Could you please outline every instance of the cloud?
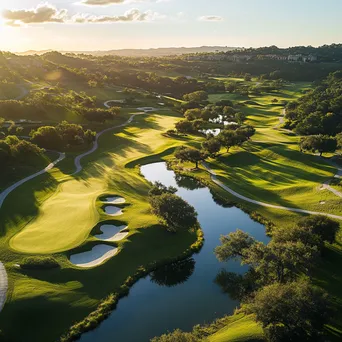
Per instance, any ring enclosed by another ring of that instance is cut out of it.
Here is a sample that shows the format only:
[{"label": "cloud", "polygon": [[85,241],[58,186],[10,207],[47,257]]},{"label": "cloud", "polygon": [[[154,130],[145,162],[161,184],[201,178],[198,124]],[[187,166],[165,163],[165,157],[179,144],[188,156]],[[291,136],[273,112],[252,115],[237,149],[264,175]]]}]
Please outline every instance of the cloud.
[{"label": "cloud", "polygon": [[198,20],[203,21],[222,21],[224,20],[223,17],[214,15],[209,15],[207,16],[202,16],[198,18]]},{"label": "cloud", "polygon": [[3,12],[3,16],[6,21],[6,25],[17,27],[24,25],[43,23],[69,23],[73,24],[96,23],[108,23],[131,22],[148,22],[164,18],[164,16],[150,10],[143,12],[138,9],[134,8],[127,11],[122,15],[111,16],[109,15],[95,15],[84,13],[78,13],[71,17],[68,15],[68,11],[64,9],[60,10],[53,6],[47,3],[44,3],[32,9],[6,10]]},{"label": "cloud", "polygon": [[86,14],[77,14],[71,18],[74,23],[105,23],[126,22],[139,22],[152,21],[162,17],[159,14],[151,11],[142,12],[137,9],[131,9],[122,15],[116,16],[97,16]]},{"label": "cloud", "polygon": [[157,3],[169,1],[171,0],[82,0],[81,3],[81,4],[91,6],[104,6],[121,4],[134,3],[151,2],[155,2]]},{"label": "cloud", "polygon": [[58,23],[63,23],[67,18],[67,10],[63,9],[59,10],[55,7],[47,3],[38,5],[36,8],[25,10],[26,9],[16,10],[3,10],[3,17],[6,21],[6,24],[10,26],[20,26],[24,24],[41,23],[47,23],[51,22]]}]

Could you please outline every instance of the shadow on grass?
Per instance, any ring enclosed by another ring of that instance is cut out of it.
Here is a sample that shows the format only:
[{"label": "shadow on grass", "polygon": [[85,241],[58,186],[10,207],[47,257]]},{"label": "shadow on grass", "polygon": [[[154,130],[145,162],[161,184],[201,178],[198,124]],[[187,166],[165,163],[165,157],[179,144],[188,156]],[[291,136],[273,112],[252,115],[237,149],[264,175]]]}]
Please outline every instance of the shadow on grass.
[{"label": "shadow on grass", "polygon": [[[75,290],[82,293],[86,292],[90,297],[99,300],[103,298],[112,292],[117,290],[128,277],[133,274],[138,267],[142,266],[146,266],[150,263],[179,256],[190,245],[196,241],[196,233],[186,232],[180,232],[176,234],[167,232],[165,228],[159,225],[155,225],[144,230],[140,229],[125,242],[121,251],[116,255],[100,266],[90,269],[79,270],[72,268],[70,263],[65,261],[62,269],[58,270],[54,269],[46,271],[20,270],[21,273],[33,278],[56,284],[66,284],[71,281],[79,281],[83,286]],[[85,250],[90,250],[92,246],[100,242],[93,241],[66,253],[67,255],[76,254]],[[115,246],[115,243],[101,242],[106,244]]]},{"label": "shadow on grass", "polygon": [[[4,202],[2,207],[0,210],[0,236],[5,236],[8,232],[12,231],[16,234],[21,226],[37,215],[39,211],[39,205],[49,196],[56,190],[58,183],[49,173],[46,173],[25,183],[10,193]],[[38,195],[40,196],[40,201],[36,200]]]}]

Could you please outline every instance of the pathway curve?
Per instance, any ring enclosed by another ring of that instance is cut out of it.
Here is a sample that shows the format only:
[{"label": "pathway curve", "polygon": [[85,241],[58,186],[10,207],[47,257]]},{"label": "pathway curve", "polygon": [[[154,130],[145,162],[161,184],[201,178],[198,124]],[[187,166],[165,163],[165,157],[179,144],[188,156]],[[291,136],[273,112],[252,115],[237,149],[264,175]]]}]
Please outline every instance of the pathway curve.
[{"label": "pathway curve", "polygon": [[[330,186],[331,180],[326,180],[328,181],[324,182],[321,188],[321,189],[325,189],[333,193],[337,196],[341,198],[342,198],[342,192],[341,192]],[[330,160],[324,160],[327,162],[331,165],[337,168],[338,171],[337,172],[334,176],[334,178],[338,178],[341,179],[342,177],[342,167],[339,165]]]},{"label": "pathway curve", "polygon": [[2,206],[4,201],[9,194],[14,190],[23,184],[32,179],[51,170],[53,167],[65,158],[65,154],[58,151],[59,155],[58,159],[51,163],[46,167],[42,170],[23,179],[12,185],[0,193],[0,209]]},{"label": "pathway curve", "polygon": [[[98,140],[104,133],[108,132],[117,128],[123,127],[131,123],[136,115],[138,115],[142,113],[137,113],[132,115],[131,116],[125,123],[115,126],[107,128],[98,133],[97,134],[92,148],[88,151],[76,157],[74,161],[76,169],[76,170],[73,175],[75,175],[82,171],[83,168],[80,162],[82,158],[93,153],[94,152],[98,149]],[[106,107],[106,102],[105,105]]]},{"label": "pathway curve", "polygon": [[247,202],[251,203],[265,207],[268,207],[273,209],[277,209],[301,213],[313,215],[321,215],[329,217],[335,219],[342,220],[342,216],[335,215],[321,212],[317,212],[300,209],[297,208],[285,207],[262,202],[246,197],[236,192],[227,186],[221,181],[217,178],[217,174],[208,166],[208,164],[203,162],[202,164],[206,170],[210,173],[212,181],[220,187],[234,196]]},{"label": "pathway curve", "polygon": [[8,288],[8,279],[6,271],[4,266],[0,261],[0,312],[1,312],[4,306],[6,299],[7,292]]}]

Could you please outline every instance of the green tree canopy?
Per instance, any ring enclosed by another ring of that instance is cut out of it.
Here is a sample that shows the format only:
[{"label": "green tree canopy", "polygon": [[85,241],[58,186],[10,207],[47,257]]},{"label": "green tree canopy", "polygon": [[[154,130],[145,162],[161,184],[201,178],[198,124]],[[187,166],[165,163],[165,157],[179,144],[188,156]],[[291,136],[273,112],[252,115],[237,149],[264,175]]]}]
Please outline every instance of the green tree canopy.
[{"label": "green tree canopy", "polygon": [[330,310],[329,309],[329,302],[326,293],[319,289],[314,287],[307,281],[298,281],[286,284],[275,283],[260,289],[250,301],[243,305],[243,310],[248,313],[256,315],[257,322],[260,322],[265,330],[268,340],[273,342],[304,341],[319,341],[324,329],[324,325],[328,322]]},{"label": "green tree canopy", "polygon": [[175,157],[179,160],[183,162],[190,162],[195,163],[196,168],[198,168],[198,164],[199,162],[204,160],[207,158],[207,154],[203,151],[202,151],[195,149],[182,146],[183,147],[178,148],[175,153]]},{"label": "green tree canopy", "polygon": [[164,193],[159,196],[154,196],[150,197],[150,202],[152,209],[153,214],[155,214],[166,227],[171,231],[176,231],[180,229],[184,229],[187,230],[194,227],[197,223],[197,213],[194,208],[181,198],[171,193]]}]

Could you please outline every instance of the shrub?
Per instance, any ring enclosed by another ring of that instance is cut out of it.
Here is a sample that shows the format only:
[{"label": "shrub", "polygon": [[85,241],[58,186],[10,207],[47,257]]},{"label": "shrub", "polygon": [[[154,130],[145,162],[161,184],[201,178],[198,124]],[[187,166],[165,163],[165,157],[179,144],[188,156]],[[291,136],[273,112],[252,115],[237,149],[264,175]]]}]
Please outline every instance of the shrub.
[{"label": "shrub", "polygon": [[26,269],[50,269],[57,268],[60,266],[59,264],[54,258],[50,257],[26,257],[21,264],[21,268]]}]

